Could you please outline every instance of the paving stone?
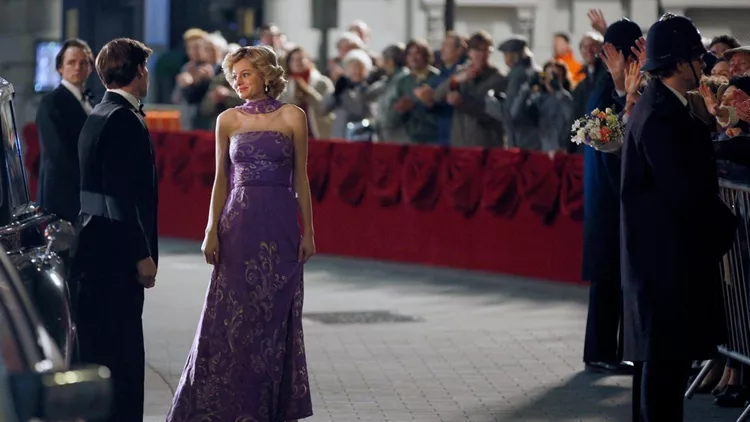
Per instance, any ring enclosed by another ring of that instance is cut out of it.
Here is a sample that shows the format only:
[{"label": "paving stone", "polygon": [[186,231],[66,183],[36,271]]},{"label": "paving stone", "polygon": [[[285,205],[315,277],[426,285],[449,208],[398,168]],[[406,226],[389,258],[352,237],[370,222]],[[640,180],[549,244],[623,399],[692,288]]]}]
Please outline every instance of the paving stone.
[{"label": "paving stone", "polygon": [[[305,335],[315,416],[307,420],[315,422],[391,421],[396,422],[418,421],[433,422],[629,421],[630,377],[603,377],[582,372],[581,361],[587,297],[586,287],[514,277],[318,256],[305,269],[305,314],[358,313],[369,311],[367,324],[327,324],[305,319]],[[208,284],[209,268],[200,260],[198,243],[164,241],[157,287],[147,292],[144,320],[148,362],[160,376],[147,377],[147,422],[163,421],[169,405],[169,391],[176,386],[194,334]],[[705,395],[686,402],[686,422],[735,421],[742,410],[716,408]],[[378,322],[385,315],[400,315],[420,320],[416,322]]]}]

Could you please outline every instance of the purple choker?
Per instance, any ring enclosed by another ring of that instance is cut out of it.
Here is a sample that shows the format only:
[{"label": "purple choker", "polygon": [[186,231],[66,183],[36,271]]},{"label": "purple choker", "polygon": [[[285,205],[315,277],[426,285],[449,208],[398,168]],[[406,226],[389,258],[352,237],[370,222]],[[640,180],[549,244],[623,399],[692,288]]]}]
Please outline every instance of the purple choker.
[{"label": "purple choker", "polygon": [[243,104],[236,107],[238,109],[246,113],[251,114],[264,114],[273,112],[279,109],[284,103],[276,99],[270,97],[265,99],[260,100],[248,101]]}]

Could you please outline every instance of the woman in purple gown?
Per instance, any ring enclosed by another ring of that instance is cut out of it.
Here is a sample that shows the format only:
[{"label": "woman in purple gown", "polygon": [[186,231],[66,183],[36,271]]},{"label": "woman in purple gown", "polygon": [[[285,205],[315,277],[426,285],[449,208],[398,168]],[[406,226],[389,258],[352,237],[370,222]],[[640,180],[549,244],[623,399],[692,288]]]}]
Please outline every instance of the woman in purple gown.
[{"label": "woman in purple gown", "polygon": [[[222,113],[217,119],[216,140],[216,173],[206,234],[202,248],[206,260],[213,268],[204,308],[190,353],[167,418],[168,422],[288,422],[312,416],[312,408],[301,321],[303,298],[302,268],[304,262],[315,253],[309,184],[307,177],[307,123],[305,113],[295,106],[281,103],[277,99],[287,85],[273,49],[266,47],[245,47],[227,56],[222,67],[228,79],[245,104]],[[298,224],[298,211],[304,226],[301,233]]]}]

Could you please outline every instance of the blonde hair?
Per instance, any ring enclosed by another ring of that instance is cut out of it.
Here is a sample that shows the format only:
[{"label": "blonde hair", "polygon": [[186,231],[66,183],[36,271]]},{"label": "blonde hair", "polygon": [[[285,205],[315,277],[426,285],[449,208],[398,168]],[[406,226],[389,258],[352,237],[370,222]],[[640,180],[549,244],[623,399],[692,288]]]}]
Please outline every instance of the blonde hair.
[{"label": "blonde hair", "polygon": [[198,39],[203,40],[207,40],[209,34],[205,31],[201,29],[197,28],[192,28],[187,30],[183,34],[183,42],[187,42]]},{"label": "blonde hair", "polygon": [[223,71],[227,80],[231,83],[231,76],[234,65],[241,60],[248,59],[255,70],[259,72],[265,84],[265,91],[268,96],[277,99],[284,91],[287,85],[287,81],[284,76],[284,70],[279,64],[277,56],[273,49],[267,46],[254,46],[250,47],[241,47],[236,51],[227,55],[224,60],[222,66]]},{"label": "blonde hair", "polygon": [[342,60],[342,64],[345,66],[352,62],[357,62],[361,63],[365,70],[368,74],[371,70],[373,65],[371,57],[364,50],[358,49],[349,51]]}]

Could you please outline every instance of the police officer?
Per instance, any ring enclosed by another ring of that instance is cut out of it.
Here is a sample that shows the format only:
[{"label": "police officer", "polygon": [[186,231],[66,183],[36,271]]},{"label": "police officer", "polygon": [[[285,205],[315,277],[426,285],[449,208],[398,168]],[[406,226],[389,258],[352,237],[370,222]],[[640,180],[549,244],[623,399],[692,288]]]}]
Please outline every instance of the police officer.
[{"label": "police officer", "polygon": [[[636,362],[633,386],[633,421],[654,421],[667,422],[683,420],[683,397],[692,361],[713,358],[721,341],[724,328],[718,267],[722,255],[730,248],[735,228],[732,212],[720,201],[714,153],[709,129],[691,113],[688,107],[687,92],[697,89],[704,64],[701,58],[705,51],[699,32],[690,20],[684,17],[667,14],[650,28],[647,39],[647,61],[642,69],[653,77],[629,116],[622,156],[621,205],[621,256],[624,309],[624,358]],[[714,305],[711,312],[697,312],[707,305]]]}]

